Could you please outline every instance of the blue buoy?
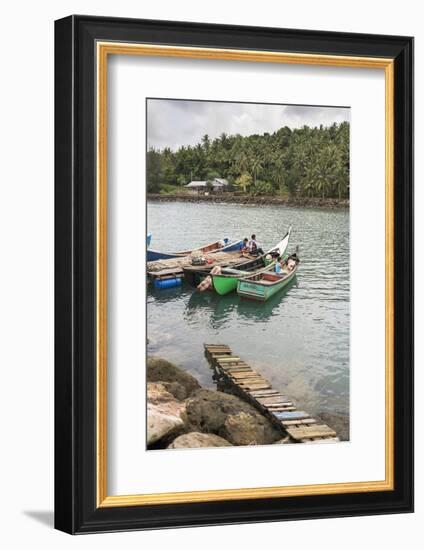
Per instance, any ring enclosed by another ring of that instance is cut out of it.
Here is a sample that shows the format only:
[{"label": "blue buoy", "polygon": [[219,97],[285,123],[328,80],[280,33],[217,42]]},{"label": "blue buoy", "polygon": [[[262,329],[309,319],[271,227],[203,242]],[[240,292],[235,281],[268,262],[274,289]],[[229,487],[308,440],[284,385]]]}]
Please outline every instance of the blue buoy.
[{"label": "blue buoy", "polygon": [[154,287],[158,289],[163,289],[170,288],[183,285],[182,284],[182,279],[180,278],[174,278],[170,279],[163,279],[165,280],[155,279],[154,282]]}]

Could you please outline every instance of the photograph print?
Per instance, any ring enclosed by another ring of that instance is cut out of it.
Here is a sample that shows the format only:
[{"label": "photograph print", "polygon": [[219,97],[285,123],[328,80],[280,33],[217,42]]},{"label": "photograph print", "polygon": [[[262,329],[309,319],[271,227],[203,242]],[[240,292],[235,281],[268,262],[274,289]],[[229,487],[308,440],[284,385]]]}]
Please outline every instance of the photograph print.
[{"label": "photograph print", "polygon": [[146,421],[148,450],[168,450],[259,445],[338,444],[349,441],[350,321],[350,246],[349,242],[350,144],[350,107],[341,106],[319,106],[150,98],[146,100],[147,127],[146,174],[147,209],[146,236],[147,305]]}]

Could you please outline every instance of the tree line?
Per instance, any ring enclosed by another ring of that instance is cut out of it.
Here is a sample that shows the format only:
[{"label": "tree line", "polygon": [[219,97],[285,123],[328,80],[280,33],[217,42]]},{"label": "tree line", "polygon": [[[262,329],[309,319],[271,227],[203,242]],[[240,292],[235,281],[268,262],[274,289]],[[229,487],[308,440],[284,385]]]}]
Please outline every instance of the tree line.
[{"label": "tree line", "polygon": [[216,177],[226,178],[234,189],[255,195],[272,195],[286,192],[292,196],[345,198],[349,196],[349,122],[344,122],[326,127],[305,127],[294,129],[285,126],[273,133],[256,134],[248,136],[222,134],[213,140],[206,133],[196,146],[182,146],[174,151],[169,148],[160,149],[150,148],[147,153],[147,190],[151,193],[159,193],[165,185],[183,186],[193,180],[211,181]]}]

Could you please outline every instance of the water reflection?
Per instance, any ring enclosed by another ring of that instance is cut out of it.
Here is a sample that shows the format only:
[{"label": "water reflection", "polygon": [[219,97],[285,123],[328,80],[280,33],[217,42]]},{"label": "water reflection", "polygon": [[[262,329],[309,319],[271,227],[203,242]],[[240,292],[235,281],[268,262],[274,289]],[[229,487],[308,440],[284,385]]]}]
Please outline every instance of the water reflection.
[{"label": "water reflection", "polygon": [[187,303],[184,313],[184,319],[189,323],[196,323],[199,319],[199,311],[201,312],[203,321],[205,319],[204,315],[206,311],[210,314],[210,322],[212,326],[224,326],[226,322],[232,319],[232,315],[235,311],[241,319],[247,320],[251,320],[257,323],[267,322],[269,318],[280,313],[285,301],[285,297],[292,287],[298,288],[298,282],[296,276],[285,288],[264,302],[260,302],[246,299],[241,297],[235,292],[222,296],[210,291],[201,293],[195,290],[192,293]]}]

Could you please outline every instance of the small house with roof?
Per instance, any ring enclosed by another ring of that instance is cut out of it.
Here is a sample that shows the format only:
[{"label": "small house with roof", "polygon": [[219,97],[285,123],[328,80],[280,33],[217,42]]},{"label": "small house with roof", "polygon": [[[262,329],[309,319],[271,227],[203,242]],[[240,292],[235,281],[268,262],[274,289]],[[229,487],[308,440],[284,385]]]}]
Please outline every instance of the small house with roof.
[{"label": "small house with roof", "polygon": [[[221,192],[227,190],[229,184],[227,180],[222,178],[214,178],[210,180],[200,181],[196,180],[192,181],[185,186],[185,188],[192,192],[202,193],[208,192],[210,188],[213,191],[217,192]],[[211,183],[211,187],[208,186],[208,181]]]}]

